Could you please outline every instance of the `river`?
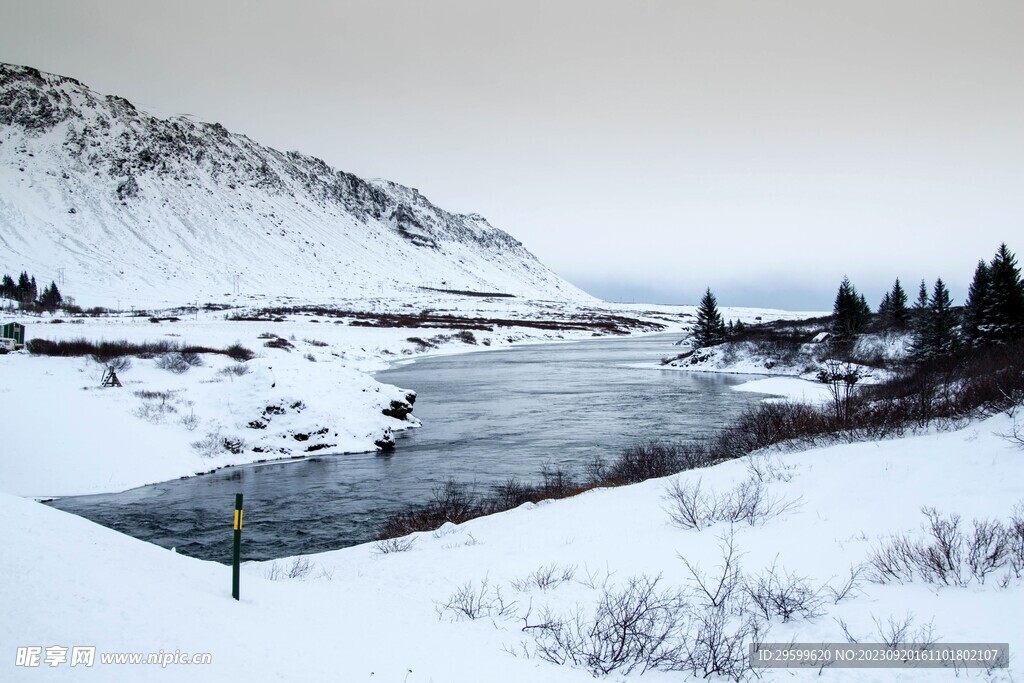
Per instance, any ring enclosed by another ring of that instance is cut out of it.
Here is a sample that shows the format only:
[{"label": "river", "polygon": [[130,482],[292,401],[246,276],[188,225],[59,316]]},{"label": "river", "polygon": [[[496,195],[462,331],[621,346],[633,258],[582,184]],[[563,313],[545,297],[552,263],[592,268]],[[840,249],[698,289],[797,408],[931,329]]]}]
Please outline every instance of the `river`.
[{"label": "river", "polygon": [[62,498],[51,504],[141,539],[199,558],[230,562],[230,523],[235,492],[245,496],[244,558],[269,559],[339,548],[371,540],[383,519],[392,512],[429,499],[432,488],[450,478],[486,486],[514,476],[534,481],[545,464],[579,472],[597,454],[612,460],[625,446],[648,440],[683,440],[709,434],[761,398],[729,387],[750,378],[659,369],[651,364],[678,351],[675,334],[630,338],[604,338],[575,343],[529,345],[501,350],[426,358],[378,373],[378,380],[417,391],[416,413],[425,425],[398,435],[393,454],[322,454],[303,460],[228,468],[212,474],[145,486],[121,493]]}]

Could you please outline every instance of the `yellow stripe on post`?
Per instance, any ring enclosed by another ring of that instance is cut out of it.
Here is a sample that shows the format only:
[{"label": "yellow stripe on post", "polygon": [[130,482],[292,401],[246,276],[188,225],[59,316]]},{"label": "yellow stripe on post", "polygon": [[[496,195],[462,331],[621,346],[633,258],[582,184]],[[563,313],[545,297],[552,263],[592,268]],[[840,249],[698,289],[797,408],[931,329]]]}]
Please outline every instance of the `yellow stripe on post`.
[{"label": "yellow stripe on post", "polygon": [[243,516],[242,506],[243,496],[241,493],[237,493],[235,497],[232,568],[232,596],[235,600],[239,600],[240,564],[240,547]]}]

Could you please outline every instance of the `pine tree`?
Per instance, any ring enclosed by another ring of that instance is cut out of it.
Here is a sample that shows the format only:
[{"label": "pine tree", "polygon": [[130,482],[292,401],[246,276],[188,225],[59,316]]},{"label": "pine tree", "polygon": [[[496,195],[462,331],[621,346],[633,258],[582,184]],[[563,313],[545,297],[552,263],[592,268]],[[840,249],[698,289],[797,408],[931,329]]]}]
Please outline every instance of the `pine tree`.
[{"label": "pine tree", "polygon": [[697,347],[713,346],[726,340],[726,329],[721,315],[717,308],[717,302],[709,287],[699,305],[693,333]]},{"label": "pine tree", "polygon": [[870,320],[870,308],[864,296],[858,293],[847,277],[844,277],[837,292],[833,307],[832,334],[838,341],[846,341],[850,340],[864,329]]},{"label": "pine tree", "polygon": [[1024,337],[1024,290],[1015,256],[1003,242],[997,251],[990,265],[990,289],[988,304],[985,308],[985,321],[991,328],[985,332],[985,337],[994,342],[1004,342]]},{"label": "pine tree", "polygon": [[890,316],[893,322],[901,326],[905,326],[909,321],[909,311],[907,307],[907,297],[906,293],[903,289],[899,279],[897,278],[894,283],[890,296],[891,309]]},{"label": "pine tree", "polygon": [[991,292],[991,273],[989,267],[982,259],[977,265],[972,282],[969,287],[964,307],[962,328],[966,343],[974,346],[983,342],[989,325],[988,314]]},{"label": "pine tree", "polygon": [[930,320],[929,329],[929,342],[934,356],[941,356],[951,353],[958,345],[958,339],[956,329],[958,321],[952,309],[952,303],[949,293],[942,280],[938,278],[935,283],[928,311]]},{"label": "pine tree", "polygon": [[921,358],[925,357],[927,345],[929,319],[928,315],[929,301],[927,287],[923,278],[920,283],[918,295],[912,309],[913,331],[913,336],[911,344],[911,355],[915,358]]},{"label": "pine tree", "polygon": [[54,311],[62,304],[63,298],[55,282],[52,282],[45,288],[39,298],[38,304],[45,310]]},{"label": "pine tree", "polygon": [[19,277],[16,287],[16,297],[18,301],[25,302],[28,300],[34,300],[34,296],[29,299],[31,291],[31,283],[28,275],[26,271],[22,271]]},{"label": "pine tree", "polygon": [[[956,331],[957,321],[948,291],[940,277],[935,283],[932,295],[924,307],[920,309],[920,315],[916,326],[913,344],[913,355],[918,361],[947,355],[957,348],[959,341]],[[919,305],[921,299],[919,294]]]},{"label": "pine tree", "polygon": [[0,298],[15,299],[17,290],[15,282],[9,274],[5,274],[0,282]]},{"label": "pine tree", "polygon": [[926,284],[924,279],[922,279],[920,285],[917,299],[913,307],[913,311],[916,317],[923,316],[926,311],[927,311],[929,298]]},{"label": "pine tree", "polygon": [[892,308],[891,293],[886,292],[881,301],[877,310],[878,315],[887,319],[891,317]]},{"label": "pine tree", "polygon": [[871,320],[872,312],[866,298],[862,293],[859,296],[857,308],[857,322],[859,331],[863,331],[867,327]]}]

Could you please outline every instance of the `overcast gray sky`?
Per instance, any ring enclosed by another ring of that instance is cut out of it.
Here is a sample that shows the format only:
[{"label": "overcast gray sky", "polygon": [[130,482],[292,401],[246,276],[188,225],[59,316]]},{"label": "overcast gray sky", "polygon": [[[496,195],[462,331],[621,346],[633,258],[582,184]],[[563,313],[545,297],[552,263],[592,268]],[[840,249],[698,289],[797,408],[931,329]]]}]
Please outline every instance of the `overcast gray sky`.
[{"label": "overcast gray sky", "polygon": [[288,1],[0,0],[0,59],[76,77],[100,92],[120,95],[159,114],[191,113],[278,148],[311,153],[346,171],[408,183],[448,210],[479,213],[518,238],[551,268],[596,295],[611,299],[694,303],[709,285],[723,304],[828,309],[841,276],[848,275],[873,304],[896,275],[912,290],[920,278],[944,277],[960,303],[977,258],[989,258],[1002,240],[1024,253],[1024,1],[668,1],[294,0]]}]

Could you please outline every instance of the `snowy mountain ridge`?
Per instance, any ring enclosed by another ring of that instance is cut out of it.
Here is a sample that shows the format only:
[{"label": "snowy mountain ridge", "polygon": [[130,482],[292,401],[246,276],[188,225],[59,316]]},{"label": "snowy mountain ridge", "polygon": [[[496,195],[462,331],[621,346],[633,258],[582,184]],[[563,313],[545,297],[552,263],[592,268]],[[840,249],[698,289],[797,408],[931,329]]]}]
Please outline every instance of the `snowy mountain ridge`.
[{"label": "snowy mountain ridge", "polygon": [[183,117],[157,118],[120,97],[99,95],[73,78],[42,73],[36,69],[0,63],[0,272],[29,271],[46,280],[64,278],[64,290],[88,305],[98,299],[182,302],[238,295],[285,296],[309,299],[393,295],[423,287],[513,294],[523,298],[592,303],[593,299],[543,266],[522,244],[477,214],[456,214],[437,207],[415,189],[384,180],[367,181],[305,154],[273,150],[214,123],[195,122]]}]

